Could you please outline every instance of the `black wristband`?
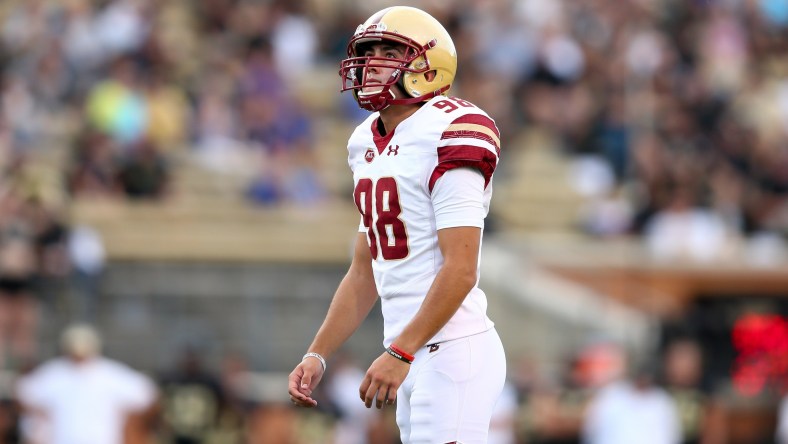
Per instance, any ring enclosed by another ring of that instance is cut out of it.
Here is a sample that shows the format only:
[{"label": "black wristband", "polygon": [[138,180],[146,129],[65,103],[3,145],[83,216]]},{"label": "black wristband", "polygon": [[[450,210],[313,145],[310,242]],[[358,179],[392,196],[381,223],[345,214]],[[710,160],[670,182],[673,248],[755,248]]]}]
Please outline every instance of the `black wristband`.
[{"label": "black wristband", "polygon": [[392,356],[408,364],[412,364],[412,361],[401,354],[395,351],[390,347],[387,347],[385,351]]}]

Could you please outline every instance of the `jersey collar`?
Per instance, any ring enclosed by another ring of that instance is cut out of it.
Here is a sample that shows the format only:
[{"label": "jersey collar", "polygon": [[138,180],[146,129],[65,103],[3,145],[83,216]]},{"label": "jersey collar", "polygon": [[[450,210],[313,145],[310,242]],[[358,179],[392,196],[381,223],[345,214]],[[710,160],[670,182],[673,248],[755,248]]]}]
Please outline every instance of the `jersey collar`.
[{"label": "jersey collar", "polygon": [[379,129],[379,125],[380,117],[378,117],[372,121],[371,129],[373,136],[373,140],[377,148],[378,153],[380,156],[388,145],[393,136],[396,131],[396,128],[393,129],[385,135],[381,135]]}]

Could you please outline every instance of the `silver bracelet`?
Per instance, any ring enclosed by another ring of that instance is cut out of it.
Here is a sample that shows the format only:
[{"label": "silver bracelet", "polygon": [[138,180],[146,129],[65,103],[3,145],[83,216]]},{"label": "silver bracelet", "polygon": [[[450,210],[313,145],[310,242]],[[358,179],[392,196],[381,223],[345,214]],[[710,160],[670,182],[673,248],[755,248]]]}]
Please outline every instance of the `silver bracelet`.
[{"label": "silver bracelet", "polygon": [[309,357],[313,357],[319,360],[323,368],[323,371],[325,371],[327,367],[325,359],[319,354],[314,352],[310,352],[306,354],[302,357],[302,361]]}]

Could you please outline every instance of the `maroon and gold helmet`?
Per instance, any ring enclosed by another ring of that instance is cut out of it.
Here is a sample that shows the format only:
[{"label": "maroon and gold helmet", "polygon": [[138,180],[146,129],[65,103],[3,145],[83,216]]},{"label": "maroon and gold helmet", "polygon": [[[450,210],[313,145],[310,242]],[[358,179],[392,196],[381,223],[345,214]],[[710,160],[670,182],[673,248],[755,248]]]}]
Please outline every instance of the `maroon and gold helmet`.
[{"label": "maroon and gold helmet", "polygon": [[[366,22],[359,26],[350,41],[347,50],[348,58],[341,62],[339,74],[342,80],[342,92],[352,90],[360,107],[370,111],[379,111],[391,105],[418,103],[443,94],[450,88],[456,74],[457,62],[456,50],[450,36],[444,27],[428,13],[412,7],[397,6],[384,9],[371,16]],[[382,88],[374,92],[364,93],[363,88],[368,87],[365,67],[391,68],[392,59],[381,57],[365,56],[358,50],[366,43],[388,42],[405,46],[404,57],[397,60],[400,64]],[[392,87],[398,83],[409,98],[395,98]]]}]

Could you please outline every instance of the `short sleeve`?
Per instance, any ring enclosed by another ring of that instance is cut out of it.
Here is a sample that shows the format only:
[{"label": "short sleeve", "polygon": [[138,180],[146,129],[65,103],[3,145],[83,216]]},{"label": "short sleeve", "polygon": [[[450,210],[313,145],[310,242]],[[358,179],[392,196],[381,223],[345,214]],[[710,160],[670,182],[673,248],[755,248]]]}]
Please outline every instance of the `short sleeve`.
[{"label": "short sleeve", "polygon": [[115,368],[117,373],[115,380],[119,383],[115,386],[119,393],[119,401],[126,410],[133,411],[138,411],[143,410],[150,406],[154,401],[156,397],[156,388],[152,380],[144,374],[127,367],[120,366]]},{"label": "short sleeve", "polygon": [[484,219],[487,212],[485,204],[485,180],[483,176],[478,170],[469,168],[459,168],[448,171],[436,182],[432,195],[432,202],[435,215],[437,229],[463,226],[484,227]]},{"label": "short sleeve", "polygon": [[467,114],[456,119],[450,123],[441,135],[439,144],[437,148],[438,162],[429,179],[429,188],[431,192],[437,181],[448,171],[456,168],[465,167],[475,168],[482,174],[484,181],[484,187],[487,187],[497,166],[500,152],[500,134],[493,120],[483,114]]},{"label": "short sleeve", "polygon": [[35,372],[19,379],[16,385],[16,396],[21,404],[30,408],[40,409],[45,407],[48,403],[49,384],[47,378],[43,377],[41,372]]}]

